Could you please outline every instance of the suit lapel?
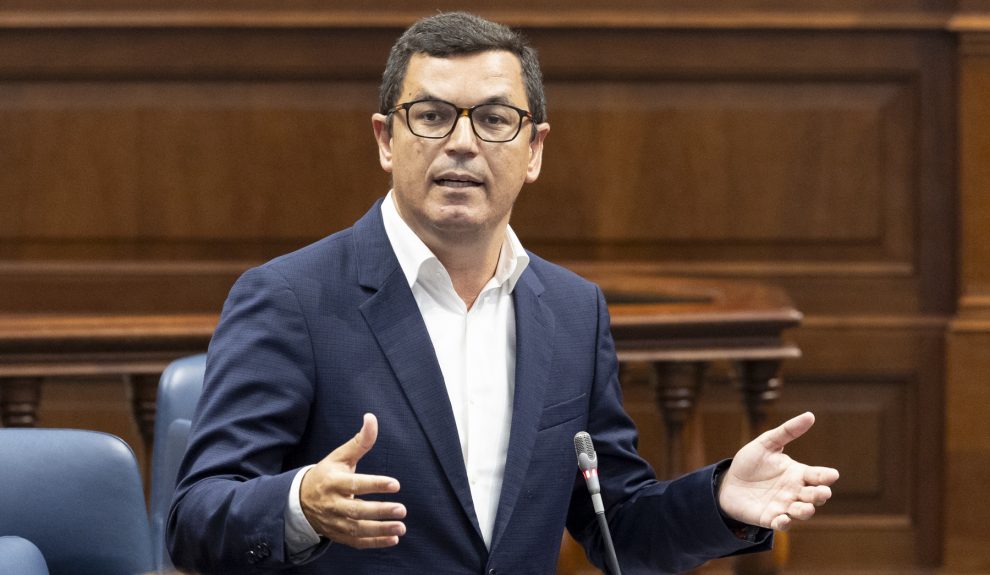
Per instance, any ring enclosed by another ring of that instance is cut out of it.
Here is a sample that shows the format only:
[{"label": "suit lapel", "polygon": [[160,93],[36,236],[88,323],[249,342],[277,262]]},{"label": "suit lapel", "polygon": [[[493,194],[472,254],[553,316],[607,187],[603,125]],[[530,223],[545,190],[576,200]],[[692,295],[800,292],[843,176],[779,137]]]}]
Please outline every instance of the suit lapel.
[{"label": "suit lapel", "polygon": [[389,362],[408,402],[439,461],[444,472],[464,511],[471,520],[479,540],[481,536],[472,499],[455,421],[441,370],[425,324],[408,284],[385,234],[378,202],[354,227],[355,247],[358,253],[359,281],[363,286],[377,291],[360,306],[360,310]]},{"label": "suit lapel", "polygon": [[521,490],[526,481],[526,473],[529,468],[542,411],[544,393],[550,377],[554,320],[552,312],[544,305],[539,296],[543,291],[543,286],[533,271],[529,269],[523,273],[514,291],[516,327],[516,371],[512,421],[503,482],[492,540],[492,550],[498,544],[516,504]]}]

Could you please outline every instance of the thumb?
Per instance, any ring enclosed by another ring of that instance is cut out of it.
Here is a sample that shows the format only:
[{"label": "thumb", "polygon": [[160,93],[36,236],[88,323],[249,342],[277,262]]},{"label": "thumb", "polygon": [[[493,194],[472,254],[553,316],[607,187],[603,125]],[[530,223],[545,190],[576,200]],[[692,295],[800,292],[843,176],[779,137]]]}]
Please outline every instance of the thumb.
[{"label": "thumb", "polygon": [[801,436],[811,428],[815,421],[814,415],[810,411],[801,414],[785,422],[779,426],[764,433],[758,438],[759,442],[768,450],[777,452],[782,451],[787,444]]},{"label": "thumb", "polygon": [[363,419],[363,425],[356,435],[328,455],[328,459],[339,461],[354,467],[365,454],[372,449],[377,439],[378,431],[378,424],[377,419],[373,413],[365,413]]}]

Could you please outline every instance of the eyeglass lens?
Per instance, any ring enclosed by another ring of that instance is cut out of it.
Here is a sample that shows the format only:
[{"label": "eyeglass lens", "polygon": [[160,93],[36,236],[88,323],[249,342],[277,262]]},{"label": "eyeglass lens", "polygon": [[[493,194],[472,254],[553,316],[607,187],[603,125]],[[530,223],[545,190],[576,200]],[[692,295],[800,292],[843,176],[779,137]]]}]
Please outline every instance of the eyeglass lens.
[{"label": "eyeglass lens", "polygon": [[[443,138],[451,132],[459,116],[457,108],[447,102],[427,100],[414,103],[407,110],[409,129],[417,136],[429,138]],[[521,116],[517,110],[508,106],[497,104],[487,104],[476,107],[471,111],[470,118],[474,131],[481,139],[492,142],[505,142],[513,139],[519,131]]]}]

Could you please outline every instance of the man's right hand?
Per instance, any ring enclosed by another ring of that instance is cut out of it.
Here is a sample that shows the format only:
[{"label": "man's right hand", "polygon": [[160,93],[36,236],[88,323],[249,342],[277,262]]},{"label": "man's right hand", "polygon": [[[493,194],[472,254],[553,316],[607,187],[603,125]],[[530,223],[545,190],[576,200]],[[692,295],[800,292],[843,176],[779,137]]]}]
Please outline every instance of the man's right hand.
[{"label": "man's right hand", "polygon": [[300,489],[300,501],[305,517],[317,532],[335,542],[358,548],[379,548],[397,545],[406,528],[402,520],[407,513],[402,503],[365,501],[358,496],[376,493],[397,493],[400,488],[398,481],[390,477],[359,474],[355,472],[358,461],[374,446],[378,433],[377,418],[368,412],[364,417],[362,428],[353,438],[333,451],[303,476]]}]

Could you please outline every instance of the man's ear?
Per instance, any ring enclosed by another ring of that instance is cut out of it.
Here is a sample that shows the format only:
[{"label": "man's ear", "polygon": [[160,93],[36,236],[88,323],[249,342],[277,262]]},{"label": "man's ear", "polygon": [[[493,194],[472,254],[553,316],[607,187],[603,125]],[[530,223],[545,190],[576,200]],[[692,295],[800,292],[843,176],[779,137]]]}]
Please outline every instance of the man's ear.
[{"label": "man's ear", "polygon": [[391,132],[387,116],[378,113],[372,114],[372,123],[375,136],[379,149],[380,164],[383,170],[388,173],[392,172]]},{"label": "man's ear", "polygon": [[536,126],[536,133],[532,137],[529,143],[530,151],[530,156],[527,168],[526,183],[532,183],[536,181],[540,173],[542,164],[542,154],[545,139],[550,130],[550,123],[543,123]]}]

